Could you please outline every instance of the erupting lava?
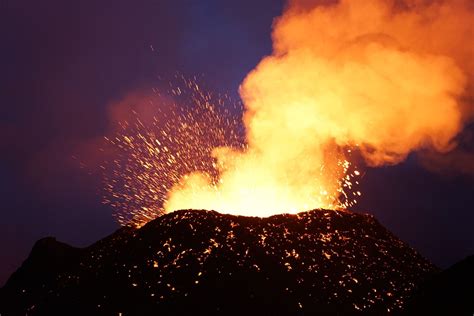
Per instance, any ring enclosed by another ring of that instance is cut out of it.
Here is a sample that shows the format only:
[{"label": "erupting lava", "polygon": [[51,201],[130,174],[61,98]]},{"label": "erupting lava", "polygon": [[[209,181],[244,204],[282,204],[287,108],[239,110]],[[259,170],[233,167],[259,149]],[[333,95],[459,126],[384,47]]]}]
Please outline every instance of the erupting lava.
[{"label": "erupting lava", "polygon": [[[305,210],[319,208],[343,209],[354,204],[361,193],[354,190],[352,182],[360,174],[345,157],[350,155],[350,149],[339,149],[327,156],[325,164],[312,164],[313,157],[307,156],[279,171],[253,149],[245,144],[239,132],[240,121],[232,116],[232,112],[241,112],[240,104],[233,102],[227,97],[219,98],[203,91],[195,81],[178,76],[180,83],[171,84],[172,88],[164,94],[174,99],[164,97],[156,90],[154,96],[126,98],[119,106],[130,103],[139,108],[133,111],[132,117],[119,123],[119,133],[112,138],[106,138],[118,150],[119,156],[104,167],[106,194],[104,202],[112,205],[116,210],[116,219],[122,224],[140,226],[161,214],[184,208],[195,209],[211,209],[230,214],[268,216],[277,213],[294,213]],[[273,164],[280,163],[277,156]],[[141,118],[145,111],[147,118]],[[150,116],[150,111],[156,112]]]},{"label": "erupting lava", "polygon": [[[112,197],[109,201],[128,215],[118,220],[139,224],[162,213],[182,209],[211,209],[226,213],[261,216],[319,208],[345,208],[351,206],[360,194],[352,186],[353,178],[360,174],[349,162],[351,149],[358,149],[370,166],[400,163],[410,152],[420,149],[448,151],[455,146],[454,139],[473,112],[459,101],[469,93],[469,79],[474,71],[472,58],[473,46],[463,44],[472,32],[473,6],[466,0],[443,1],[387,0],[353,1],[343,0],[323,5],[310,5],[307,1],[293,0],[274,24],[273,35],[274,50],[272,55],[264,58],[243,82],[240,91],[244,106],[245,143],[240,140],[237,121],[226,119],[212,103],[212,98],[202,92],[197,85],[188,82],[187,86],[201,97],[192,99],[197,103],[194,110],[178,115],[169,123],[154,126],[161,131],[159,136],[139,122],[137,132],[125,126],[123,135],[113,142],[132,155],[126,162],[116,161],[117,171],[115,180],[107,181]],[[164,145],[162,140],[176,145]]]}]

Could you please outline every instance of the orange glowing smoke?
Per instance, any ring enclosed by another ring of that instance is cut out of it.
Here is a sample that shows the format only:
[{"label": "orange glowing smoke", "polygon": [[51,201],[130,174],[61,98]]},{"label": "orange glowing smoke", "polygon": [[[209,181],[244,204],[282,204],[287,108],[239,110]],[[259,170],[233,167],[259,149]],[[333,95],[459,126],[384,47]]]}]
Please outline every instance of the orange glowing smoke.
[{"label": "orange glowing smoke", "polygon": [[[456,146],[454,138],[472,117],[472,106],[465,101],[473,98],[474,46],[469,40],[473,37],[474,5],[470,0],[431,1],[415,0],[343,0],[319,6],[310,0],[293,0],[274,24],[273,36],[274,50],[272,55],[264,58],[243,82],[240,92],[244,105],[245,140],[240,139],[239,120],[222,110],[229,106],[229,102],[203,91],[195,82],[183,78],[184,87],[171,87],[167,99],[175,100],[168,107],[163,98],[150,97],[157,113],[146,111],[122,122],[118,135],[108,140],[122,153],[104,170],[112,170],[105,178],[107,195],[104,200],[117,210],[116,217],[121,224],[140,225],[163,213],[179,209],[209,209],[227,213],[259,216],[321,208],[343,209],[352,206],[360,195],[356,188],[359,172],[351,163],[350,150],[359,151],[370,166],[400,163],[411,152],[420,149],[447,152]],[[174,98],[188,94],[184,101]]]},{"label": "orange glowing smoke", "polygon": [[343,0],[335,4],[315,6],[307,1],[291,1],[285,12],[275,23],[273,33],[274,52],[271,56],[265,57],[243,82],[240,91],[245,107],[244,121],[248,146],[245,151],[217,147],[212,153],[216,160],[220,178],[216,184],[204,173],[191,173],[169,192],[165,207],[166,211],[181,209],[210,209],[237,214],[265,216],[280,212],[294,212],[322,207],[329,208],[344,207],[353,202],[352,197],[341,205],[339,197],[351,183],[354,173],[349,171],[345,148],[356,147],[370,165],[395,164],[403,160],[412,151],[422,148],[448,152],[454,145],[453,139],[461,130],[468,113],[459,100],[465,93],[469,77],[473,72],[472,55],[473,46],[465,42],[472,38],[474,16],[471,1],[405,1],[373,0],[359,1]]}]

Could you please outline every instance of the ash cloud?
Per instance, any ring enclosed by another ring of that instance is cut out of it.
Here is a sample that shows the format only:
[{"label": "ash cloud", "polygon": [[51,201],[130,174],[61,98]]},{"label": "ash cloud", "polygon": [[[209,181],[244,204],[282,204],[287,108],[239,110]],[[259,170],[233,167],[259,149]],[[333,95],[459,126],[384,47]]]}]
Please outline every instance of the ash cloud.
[{"label": "ash cloud", "polygon": [[[273,32],[274,53],[264,59],[242,84],[241,93],[247,107],[247,120],[250,142],[257,145],[268,139],[275,129],[271,122],[278,122],[303,139],[311,138],[314,144],[331,139],[343,146],[349,144],[359,146],[369,165],[395,164],[404,160],[410,152],[422,149],[445,153],[456,147],[455,138],[472,118],[472,103],[462,102],[472,94],[473,58],[474,45],[466,45],[466,39],[472,37],[474,13],[472,2],[466,1],[395,1],[373,0],[361,2],[344,0],[337,2],[291,1],[283,15],[276,20]],[[297,114],[305,124],[290,124]],[[287,116],[289,110],[296,115]]]},{"label": "ash cloud", "polygon": [[[356,147],[370,166],[394,165],[404,161],[410,153],[422,150],[443,153],[451,152],[457,145],[456,139],[472,116],[472,106],[461,101],[468,98],[473,74],[472,45],[466,45],[465,40],[472,35],[474,11],[469,1],[392,1],[380,0],[358,1],[342,0],[340,1],[290,1],[282,16],[276,19],[273,29],[273,54],[262,59],[255,69],[248,74],[240,88],[240,93],[245,106],[244,121],[248,146],[244,152],[217,148],[214,153],[219,162],[221,178],[217,188],[213,187],[203,174],[194,174],[171,192],[165,209],[170,210],[196,206],[228,212],[249,211],[260,212],[325,207],[339,207],[333,201],[346,194],[345,188],[351,188],[351,183],[343,183],[348,176],[341,162],[348,158],[341,148]],[[253,188],[241,190],[250,183]]]}]

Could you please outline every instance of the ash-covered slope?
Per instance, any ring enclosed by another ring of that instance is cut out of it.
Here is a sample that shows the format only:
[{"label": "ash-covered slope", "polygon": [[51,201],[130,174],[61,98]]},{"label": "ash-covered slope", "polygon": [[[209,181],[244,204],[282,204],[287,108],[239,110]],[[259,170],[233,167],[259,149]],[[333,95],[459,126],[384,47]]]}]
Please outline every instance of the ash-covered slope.
[{"label": "ash-covered slope", "polygon": [[36,270],[30,268],[17,271],[22,281],[31,278],[31,284],[10,280],[0,294],[0,314],[5,315],[75,315],[182,315],[188,314],[207,315],[217,314],[228,315],[256,314],[269,315],[343,315],[357,313],[380,315],[399,310],[417,285],[436,270],[434,266],[380,225],[372,216],[340,211],[317,210],[294,215],[278,215],[267,218],[256,218],[226,215],[211,211],[179,211],[160,217],[137,230],[123,229],[103,240],[75,254],[74,261],[63,263],[54,278],[38,278]]}]

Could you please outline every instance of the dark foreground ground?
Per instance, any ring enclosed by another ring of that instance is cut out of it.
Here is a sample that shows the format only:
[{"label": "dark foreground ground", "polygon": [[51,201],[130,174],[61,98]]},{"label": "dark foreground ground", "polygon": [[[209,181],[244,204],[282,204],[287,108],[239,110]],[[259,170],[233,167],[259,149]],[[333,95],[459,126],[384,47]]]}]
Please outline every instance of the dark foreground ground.
[{"label": "dark foreground ground", "polygon": [[122,228],[112,235],[86,248],[80,249],[59,242],[52,238],[44,238],[37,242],[28,258],[0,291],[0,315],[280,315],[384,315],[388,314],[429,315],[472,315],[474,302],[473,280],[474,262],[473,256],[441,273],[429,262],[378,223],[373,216],[340,211],[316,210],[295,215],[278,215],[267,218],[256,218],[226,215],[211,211],[178,211],[155,219],[140,229]]}]

